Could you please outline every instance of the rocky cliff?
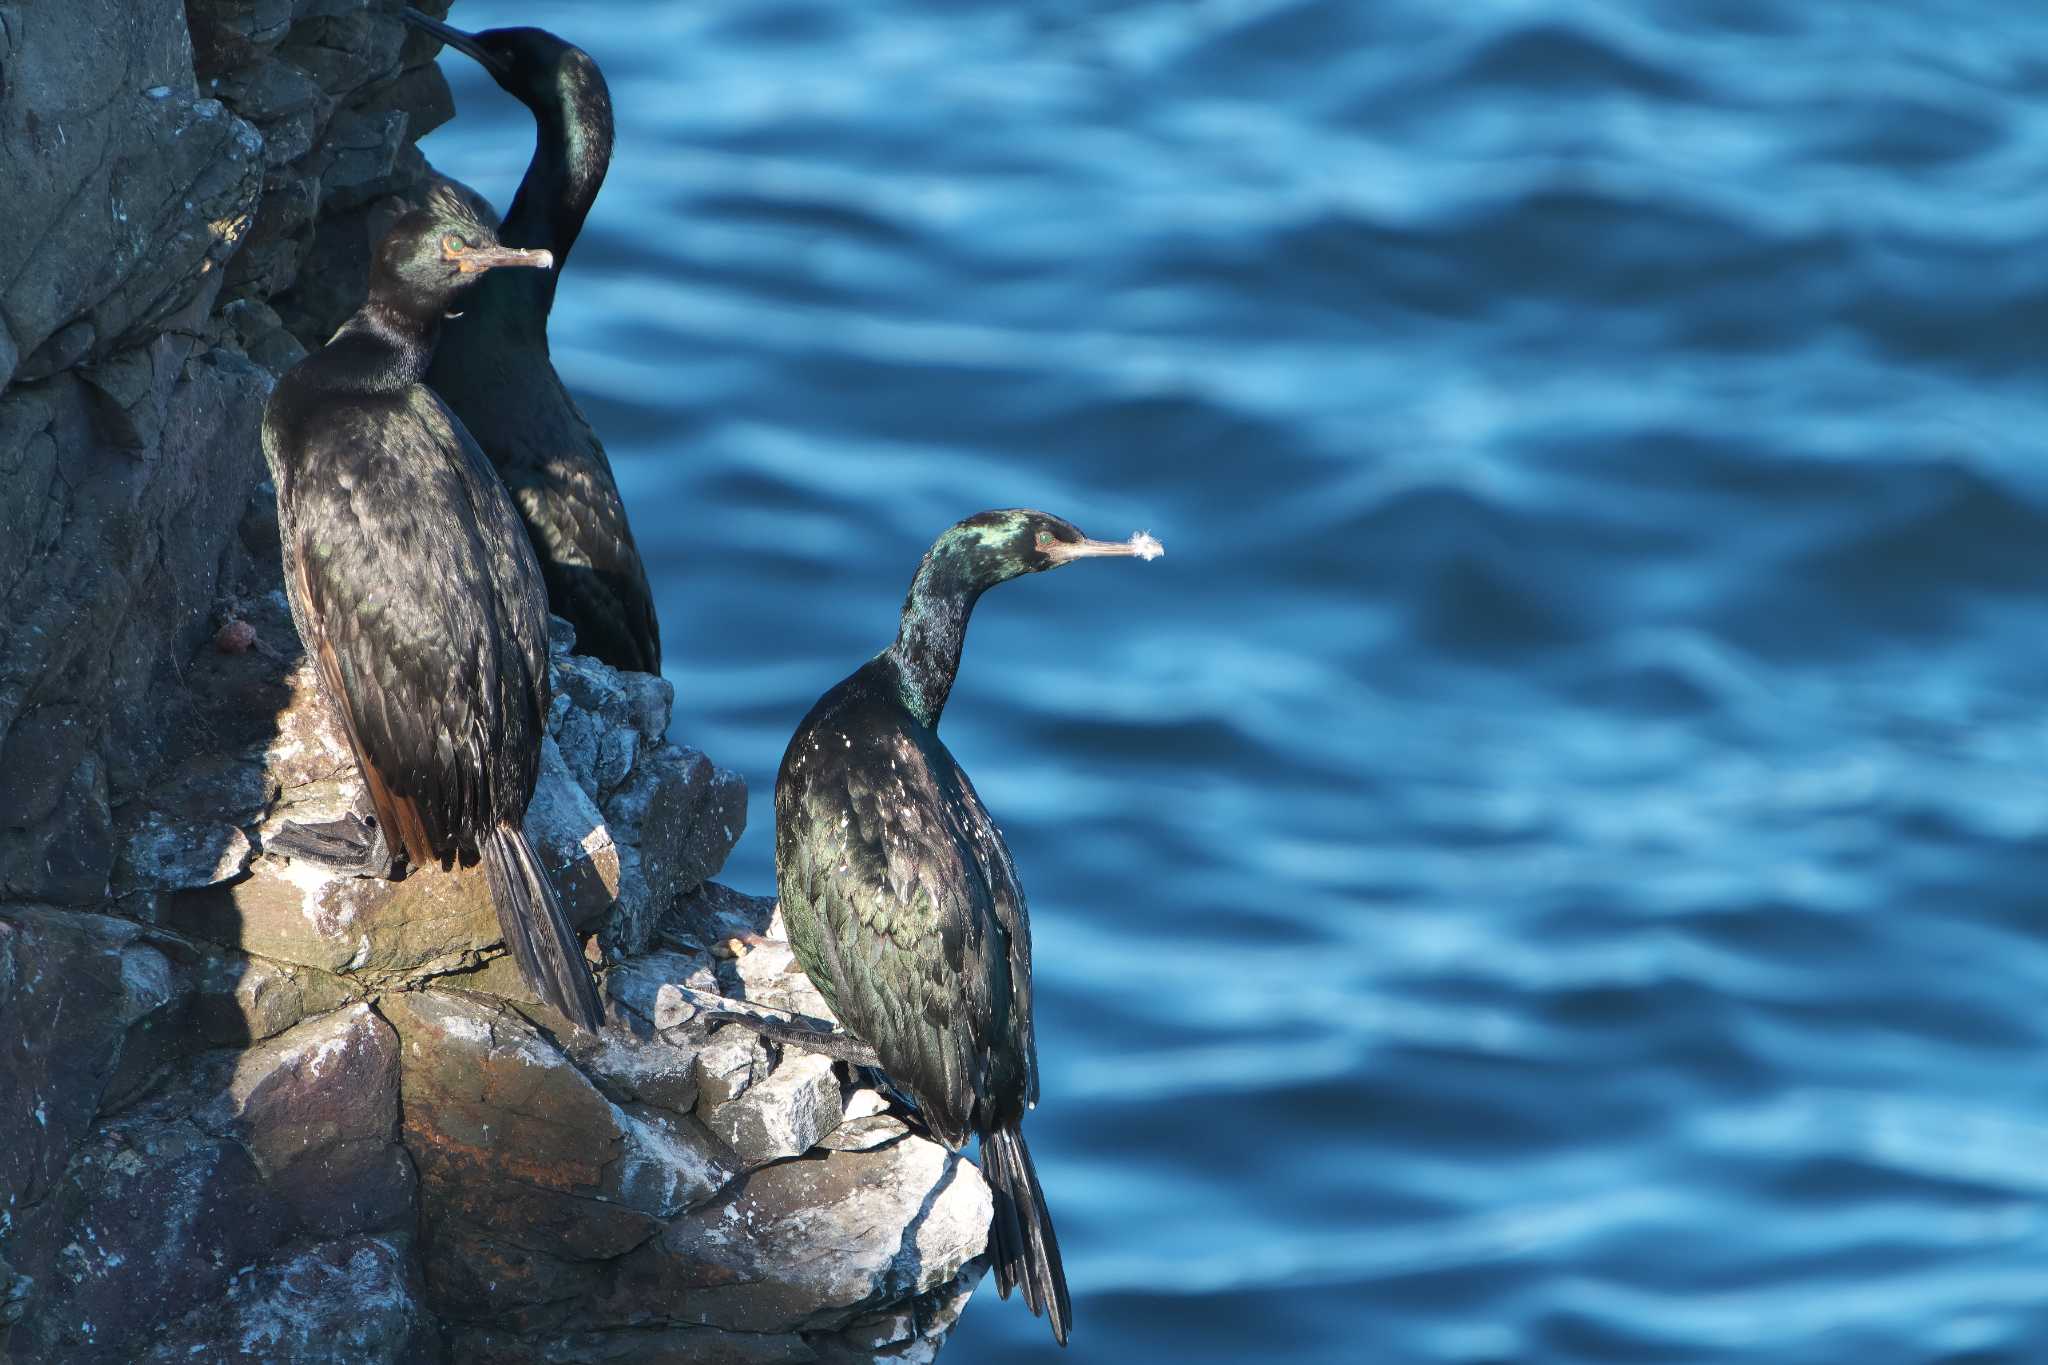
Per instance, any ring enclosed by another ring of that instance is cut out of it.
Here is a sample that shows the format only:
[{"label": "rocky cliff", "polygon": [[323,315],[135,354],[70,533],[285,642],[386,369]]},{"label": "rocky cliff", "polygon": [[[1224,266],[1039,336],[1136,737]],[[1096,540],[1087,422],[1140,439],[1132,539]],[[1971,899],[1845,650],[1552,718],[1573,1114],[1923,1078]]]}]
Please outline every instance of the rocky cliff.
[{"label": "rocky cliff", "polygon": [[603,971],[613,1028],[578,1036],[529,998],[501,953],[481,876],[421,870],[395,883],[332,876],[262,854],[276,821],[332,813],[353,795],[347,753],[310,686],[277,582],[275,515],[256,436],[272,379],[354,306],[372,236],[428,173],[413,141],[452,112],[431,51],[384,0],[79,0],[0,5],[0,709],[0,1358],[40,1361],[853,1361],[930,1358],[980,1275],[989,1200],[974,1168],[914,1133],[847,1068],[706,1023],[705,993],[822,1014],[780,937],[772,905],[710,882],[744,826],[740,779],[667,737],[672,696],[662,680],[610,671],[557,640],[552,739],[528,827]]}]

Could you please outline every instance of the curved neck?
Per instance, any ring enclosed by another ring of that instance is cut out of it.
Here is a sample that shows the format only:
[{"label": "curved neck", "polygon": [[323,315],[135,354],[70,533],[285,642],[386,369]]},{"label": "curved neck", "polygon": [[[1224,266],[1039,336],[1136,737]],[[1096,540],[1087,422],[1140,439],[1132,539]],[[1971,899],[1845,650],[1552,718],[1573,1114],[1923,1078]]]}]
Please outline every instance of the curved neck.
[{"label": "curved neck", "polygon": [[608,94],[593,69],[591,84],[565,77],[564,88],[552,98],[530,104],[537,124],[534,155],[500,227],[500,240],[508,246],[548,248],[554,255],[553,270],[526,272],[529,287],[540,291],[544,309],[552,304],[557,281],[607,173],[613,142],[613,122]]},{"label": "curved neck", "polygon": [[883,654],[894,664],[903,705],[924,725],[935,730],[958,671],[968,620],[985,586],[962,575],[957,557],[933,553],[921,564],[904,604],[898,637]]},{"label": "curved neck", "polygon": [[337,331],[321,352],[343,369],[329,373],[350,373],[359,386],[375,390],[398,390],[423,380],[432,361],[440,330],[440,315],[424,316],[373,295]]}]

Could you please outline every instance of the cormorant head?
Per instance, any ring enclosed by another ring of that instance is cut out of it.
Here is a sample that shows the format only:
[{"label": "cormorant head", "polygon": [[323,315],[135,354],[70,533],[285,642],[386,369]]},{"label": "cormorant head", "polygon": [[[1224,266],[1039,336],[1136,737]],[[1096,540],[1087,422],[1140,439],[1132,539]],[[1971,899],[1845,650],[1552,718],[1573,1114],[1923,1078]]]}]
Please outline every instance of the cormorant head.
[{"label": "cormorant head", "polygon": [[492,268],[514,266],[548,269],[554,260],[546,249],[525,250],[505,247],[464,197],[446,185],[437,185],[428,195],[424,206],[404,214],[387,232],[375,249],[370,272],[370,294],[388,307],[414,318],[436,321],[453,310],[460,296]]},{"label": "cormorant head", "polygon": [[1010,509],[981,512],[956,524],[939,537],[921,563],[905,601],[897,638],[881,657],[894,661],[904,706],[925,726],[937,726],[957,670],[968,618],[982,591],[1010,579],[1098,556],[1158,557],[1164,549],[1150,534],[1140,532],[1121,542],[1090,540],[1068,521],[1034,509]]},{"label": "cormorant head", "polygon": [[1163,554],[1163,546],[1146,532],[1135,533],[1126,541],[1091,540],[1066,520],[1033,509],[1006,509],[981,512],[956,524],[941,536],[927,556],[927,563],[961,585],[977,592],[1022,575],[1060,567],[1084,558],[1104,556],[1133,556],[1149,560]]},{"label": "cormorant head", "polygon": [[603,77],[587,53],[550,32],[539,28],[517,27],[466,32],[408,7],[402,12],[405,21],[440,38],[448,46],[467,55],[484,67],[503,89],[539,113],[552,111],[565,100],[580,101],[586,91],[604,92]]}]

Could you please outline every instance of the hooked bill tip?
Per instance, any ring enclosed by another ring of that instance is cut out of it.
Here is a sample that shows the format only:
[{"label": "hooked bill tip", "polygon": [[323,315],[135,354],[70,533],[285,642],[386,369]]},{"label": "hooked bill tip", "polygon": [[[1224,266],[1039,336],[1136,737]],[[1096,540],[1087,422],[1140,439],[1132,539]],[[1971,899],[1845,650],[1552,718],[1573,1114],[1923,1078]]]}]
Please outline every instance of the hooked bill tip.
[{"label": "hooked bill tip", "polygon": [[1148,532],[1140,531],[1133,533],[1128,542],[1132,548],[1132,552],[1135,556],[1147,561],[1160,557],[1164,552],[1163,544]]}]

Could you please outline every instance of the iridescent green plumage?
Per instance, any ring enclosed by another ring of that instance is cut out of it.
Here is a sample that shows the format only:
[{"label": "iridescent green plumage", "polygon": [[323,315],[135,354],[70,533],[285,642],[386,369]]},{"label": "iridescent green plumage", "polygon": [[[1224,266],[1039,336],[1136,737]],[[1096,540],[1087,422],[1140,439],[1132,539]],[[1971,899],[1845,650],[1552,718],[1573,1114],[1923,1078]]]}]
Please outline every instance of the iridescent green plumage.
[{"label": "iridescent green plumage", "polygon": [[1031,951],[1026,901],[1007,847],[969,779],[935,733],[958,669],[968,619],[981,593],[995,584],[1087,556],[1154,553],[1153,542],[1091,542],[1065,521],[1032,511],[983,512],[951,528],[924,557],[906,601],[897,641],[819,699],[784,753],[776,790],[778,890],[797,958],[849,1033],[873,1047],[891,1081],[912,1097],[934,1133],[955,1148],[981,1137],[984,1174],[994,1195],[993,1261],[1000,1293],[1021,1285],[1033,1312],[1049,1314],[1056,1338],[1065,1343],[1072,1311],[1053,1228],[1019,1127],[1039,1093],[1031,1003]]}]

